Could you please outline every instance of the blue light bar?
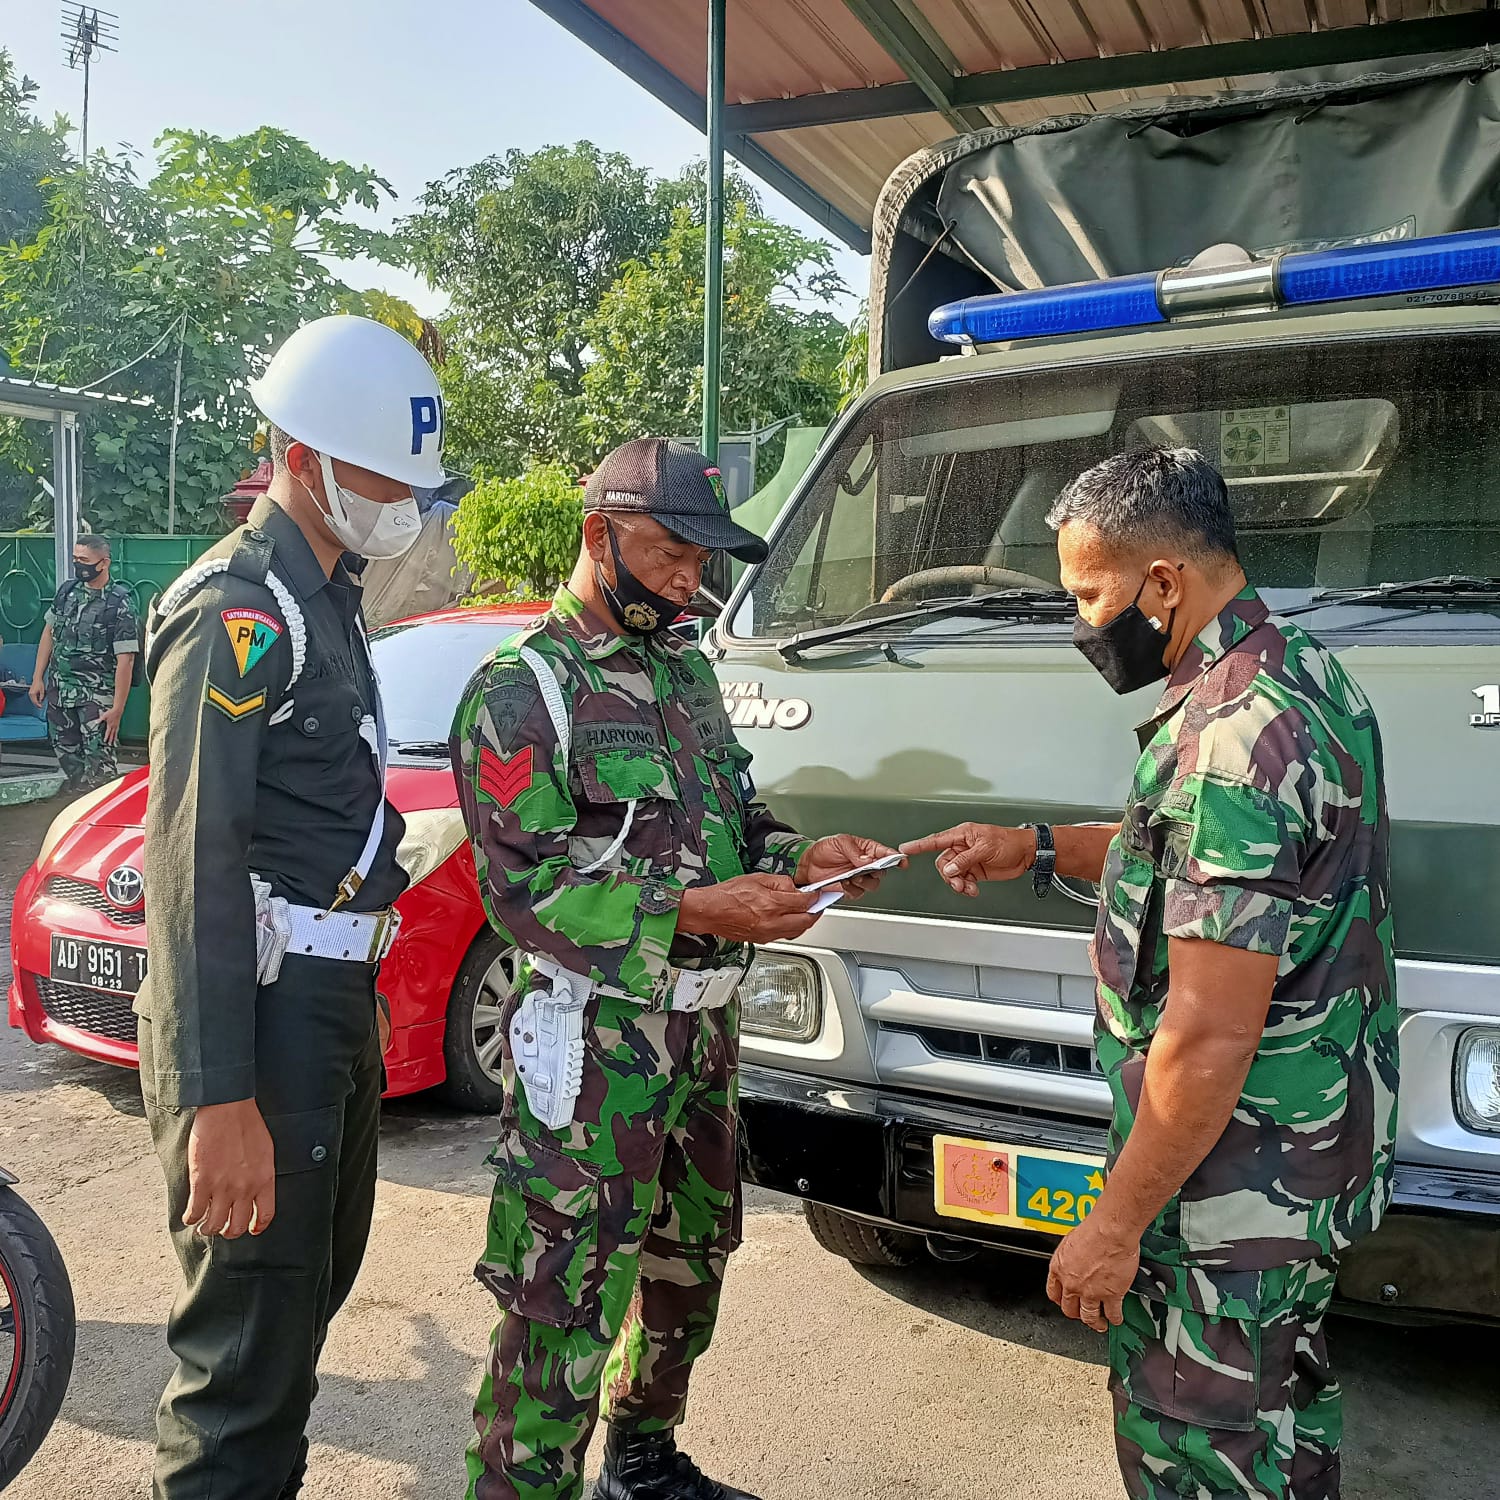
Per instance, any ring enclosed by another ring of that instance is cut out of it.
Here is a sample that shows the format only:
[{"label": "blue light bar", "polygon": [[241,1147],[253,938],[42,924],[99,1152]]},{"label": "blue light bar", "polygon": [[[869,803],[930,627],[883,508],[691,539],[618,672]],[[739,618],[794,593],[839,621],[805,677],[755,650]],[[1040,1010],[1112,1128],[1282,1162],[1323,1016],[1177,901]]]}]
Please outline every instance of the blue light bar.
[{"label": "blue light bar", "polygon": [[1284,255],[1277,270],[1277,290],[1280,302],[1291,305],[1341,301],[1500,282],[1500,229],[1488,228],[1413,240]]},{"label": "blue light bar", "polygon": [[1119,278],[970,298],[938,307],[929,317],[929,331],[935,339],[958,343],[992,343],[1022,338],[1054,336],[1166,322],[1156,298],[1157,274],[1148,272]]},{"label": "blue light bar", "polygon": [[929,317],[929,331],[935,339],[958,344],[981,344],[1164,324],[1172,315],[1250,308],[1266,311],[1285,305],[1313,305],[1500,283],[1500,228],[1487,228],[1419,239],[1287,254],[1267,260],[1167,270],[1015,293],[992,294],[938,306]]}]

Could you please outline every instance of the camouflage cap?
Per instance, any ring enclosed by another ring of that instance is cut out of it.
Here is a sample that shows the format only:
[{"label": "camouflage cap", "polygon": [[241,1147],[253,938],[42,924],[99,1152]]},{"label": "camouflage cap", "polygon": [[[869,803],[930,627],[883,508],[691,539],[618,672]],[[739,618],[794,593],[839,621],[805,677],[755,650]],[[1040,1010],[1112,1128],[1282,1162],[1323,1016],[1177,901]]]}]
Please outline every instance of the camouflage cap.
[{"label": "camouflage cap", "polygon": [[706,456],[673,439],[647,438],[628,442],[607,455],[587,482],[584,505],[587,511],[636,512],[649,515],[677,535],[696,546],[722,550],[749,564],[764,560],[768,550],[763,538],[733,522],[720,471]]}]

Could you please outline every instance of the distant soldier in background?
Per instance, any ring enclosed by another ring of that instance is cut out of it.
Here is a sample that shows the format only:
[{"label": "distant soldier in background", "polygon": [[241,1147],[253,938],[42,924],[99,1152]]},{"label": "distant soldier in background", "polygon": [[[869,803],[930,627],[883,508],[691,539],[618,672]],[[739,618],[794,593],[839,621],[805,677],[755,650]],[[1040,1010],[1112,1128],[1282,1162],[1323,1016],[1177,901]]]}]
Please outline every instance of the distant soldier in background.
[{"label": "distant soldier in background", "polygon": [[76,794],[106,784],[118,775],[115,747],[140,648],[140,631],[132,593],[126,585],[111,581],[111,552],[109,540],[93,533],[78,537],[73,549],[74,577],[61,585],[48,609],[29,696],[39,708],[45,700],[51,744],[66,778],[64,790]]}]

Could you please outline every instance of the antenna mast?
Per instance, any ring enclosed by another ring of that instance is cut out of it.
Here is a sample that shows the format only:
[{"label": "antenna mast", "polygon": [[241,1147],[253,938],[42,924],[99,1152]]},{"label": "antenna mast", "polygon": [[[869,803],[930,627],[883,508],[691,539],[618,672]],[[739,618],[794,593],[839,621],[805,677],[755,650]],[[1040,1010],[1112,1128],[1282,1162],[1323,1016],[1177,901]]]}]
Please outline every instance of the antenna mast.
[{"label": "antenna mast", "polygon": [[62,38],[69,67],[83,70],[83,105],[81,135],[81,155],[86,170],[88,157],[91,63],[96,52],[118,50],[118,17],[113,13],[83,4],[80,0],[64,0],[62,7]]}]

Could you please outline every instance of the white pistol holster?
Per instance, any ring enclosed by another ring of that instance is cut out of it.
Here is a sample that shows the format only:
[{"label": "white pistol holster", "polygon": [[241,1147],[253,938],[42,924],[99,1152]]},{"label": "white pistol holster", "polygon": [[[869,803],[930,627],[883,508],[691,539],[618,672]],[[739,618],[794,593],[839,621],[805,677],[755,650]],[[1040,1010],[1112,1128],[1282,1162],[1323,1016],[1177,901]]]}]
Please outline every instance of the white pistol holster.
[{"label": "white pistol holster", "polygon": [[532,1114],[550,1130],[561,1131],[571,1123],[581,1085],[584,1054],[583,1028],[585,1007],[596,987],[593,981],[534,954],[530,957],[532,985],[516,1010],[510,1025],[511,1047],[517,1078]]}]

